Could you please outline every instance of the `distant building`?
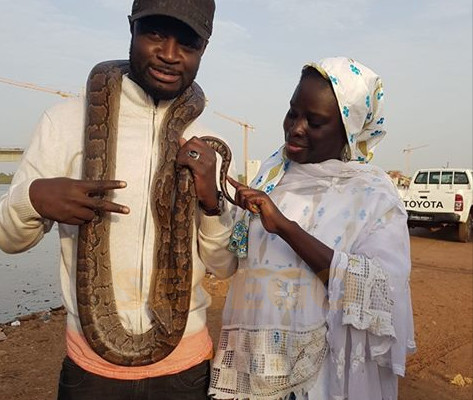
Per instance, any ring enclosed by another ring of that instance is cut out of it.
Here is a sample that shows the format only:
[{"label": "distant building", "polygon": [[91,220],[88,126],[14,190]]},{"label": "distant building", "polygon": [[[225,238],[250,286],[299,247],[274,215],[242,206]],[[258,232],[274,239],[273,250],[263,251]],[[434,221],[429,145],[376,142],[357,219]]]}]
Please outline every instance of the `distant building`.
[{"label": "distant building", "polygon": [[403,198],[409,186],[410,182],[410,178],[406,176],[403,175],[401,171],[387,171],[387,173],[391,178],[396,186],[398,190],[400,197]]},{"label": "distant building", "polygon": [[403,175],[401,171],[400,171],[394,170],[396,171],[387,171],[388,175],[389,175],[396,185],[397,187],[406,188],[409,186],[410,182],[410,178],[406,176]]},{"label": "distant building", "polygon": [[20,161],[21,158],[23,153],[23,149],[19,148],[0,148],[0,162],[16,162]]}]

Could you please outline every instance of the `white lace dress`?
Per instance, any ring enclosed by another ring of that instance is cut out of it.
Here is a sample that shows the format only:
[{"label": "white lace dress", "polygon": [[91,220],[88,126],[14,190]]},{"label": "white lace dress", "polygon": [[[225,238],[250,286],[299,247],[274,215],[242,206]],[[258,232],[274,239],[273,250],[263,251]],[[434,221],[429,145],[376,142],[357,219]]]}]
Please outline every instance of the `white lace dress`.
[{"label": "white lace dress", "polygon": [[301,227],[335,250],[327,287],[280,237],[266,233],[258,217],[251,220],[248,238],[248,257],[240,259],[238,268],[232,279],[223,314],[222,331],[213,364],[209,394],[219,399],[277,400],[289,398],[316,400],[376,400],[397,398],[397,375],[403,375],[406,352],[414,348],[412,318],[408,280],[410,268],[409,243],[404,212],[394,188],[378,168],[357,165],[349,166],[338,161],[331,160],[320,164],[292,164],[269,196],[288,218],[298,222]]}]

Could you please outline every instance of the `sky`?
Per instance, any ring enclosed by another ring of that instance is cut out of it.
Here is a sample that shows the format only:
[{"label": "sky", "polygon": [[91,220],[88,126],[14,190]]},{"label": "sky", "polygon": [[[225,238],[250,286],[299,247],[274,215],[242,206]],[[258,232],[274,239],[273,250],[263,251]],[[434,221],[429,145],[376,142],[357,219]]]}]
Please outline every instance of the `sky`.
[{"label": "sky", "polygon": [[[196,80],[203,88],[209,101],[203,123],[227,140],[231,147],[239,170],[243,170],[243,130],[241,126],[215,114],[220,113],[255,126],[255,130],[248,134],[249,159],[264,159],[283,143],[282,123],[303,64],[332,56],[347,56],[362,62],[380,75],[384,83],[388,134],[378,147],[372,162],[387,170],[398,170],[412,174],[417,168],[448,167],[472,168],[472,0],[216,0],[217,8],[214,24],[214,32],[203,58]],[[127,58],[130,38],[127,16],[131,8],[131,0],[0,0],[0,78],[29,83],[68,92],[83,93],[88,72],[95,64],[104,60]],[[49,107],[63,99],[56,95],[0,83],[0,147],[26,147],[36,124],[42,113]],[[15,163],[0,163],[0,172],[14,172]]]}]

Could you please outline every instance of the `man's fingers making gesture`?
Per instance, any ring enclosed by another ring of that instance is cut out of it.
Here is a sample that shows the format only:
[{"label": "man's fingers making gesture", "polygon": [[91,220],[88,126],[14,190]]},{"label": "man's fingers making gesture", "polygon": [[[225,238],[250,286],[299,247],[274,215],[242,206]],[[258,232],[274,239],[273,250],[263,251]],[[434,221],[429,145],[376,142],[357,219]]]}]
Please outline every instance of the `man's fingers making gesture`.
[{"label": "man's fingers making gesture", "polygon": [[80,225],[93,219],[96,214],[102,212],[110,212],[123,214],[127,214],[131,211],[127,207],[101,198],[108,191],[126,187],[126,183],[122,181],[111,180],[109,181],[93,181],[77,180],[66,178],[52,178],[50,179],[38,179],[32,182],[30,189],[30,196],[31,202],[36,211],[44,218],[67,224],[76,225]]}]

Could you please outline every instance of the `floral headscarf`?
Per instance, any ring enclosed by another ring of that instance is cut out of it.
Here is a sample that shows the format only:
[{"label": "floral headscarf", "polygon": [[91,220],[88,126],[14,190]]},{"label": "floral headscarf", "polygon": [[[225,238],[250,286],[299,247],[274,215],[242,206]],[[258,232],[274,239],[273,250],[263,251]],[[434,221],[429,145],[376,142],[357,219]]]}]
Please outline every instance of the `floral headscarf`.
[{"label": "floral headscarf", "polygon": [[376,73],[360,63],[352,59],[344,57],[325,58],[319,63],[309,63],[303,68],[316,68],[325,78],[330,80],[335,93],[346,132],[352,160],[366,163],[371,160],[375,146],[382,140],[386,133],[384,126],[385,119],[384,112],[384,95],[382,81]]},{"label": "floral headscarf", "polygon": [[[307,63],[302,69],[315,68],[332,84],[339,106],[340,111],[347,135],[349,150],[349,161],[357,161],[361,163],[367,163],[371,160],[375,146],[379,143],[386,133],[384,126],[384,94],[381,80],[378,75],[368,68],[352,59],[344,57],[325,58],[318,63]],[[284,146],[283,146],[263,163],[258,174],[249,186],[269,194],[274,189],[288,168],[291,162],[285,155]],[[229,250],[233,252],[239,257],[246,257],[248,248],[248,236],[249,224],[253,214],[246,210],[239,210],[236,217],[237,220],[229,244]]]}]

